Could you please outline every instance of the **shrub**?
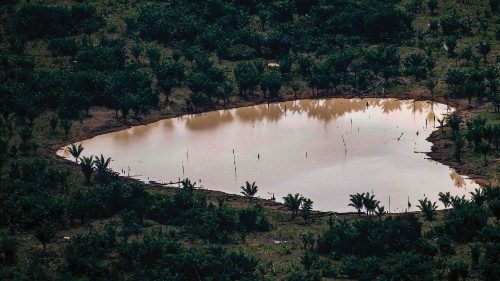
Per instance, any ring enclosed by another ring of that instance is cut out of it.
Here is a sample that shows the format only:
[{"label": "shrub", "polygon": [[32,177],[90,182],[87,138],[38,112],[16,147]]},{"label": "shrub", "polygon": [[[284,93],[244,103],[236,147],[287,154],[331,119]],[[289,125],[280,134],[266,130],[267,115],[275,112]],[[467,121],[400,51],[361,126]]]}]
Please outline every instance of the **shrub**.
[{"label": "shrub", "polygon": [[487,209],[484,208],[472,203],[464,203],[451,210],[446,216],[444,222],[444,231],[456,241],[462,243],[472,241],[479,231],[483,229],[486,226],[489,215]]}]

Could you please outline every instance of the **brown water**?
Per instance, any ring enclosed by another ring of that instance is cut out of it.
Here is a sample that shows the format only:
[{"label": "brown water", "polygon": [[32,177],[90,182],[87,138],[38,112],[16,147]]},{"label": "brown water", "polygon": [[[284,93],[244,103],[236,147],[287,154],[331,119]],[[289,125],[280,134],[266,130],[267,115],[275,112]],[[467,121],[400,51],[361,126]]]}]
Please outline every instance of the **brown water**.
[{"label": "brown water", "polygon": [[[424,152],[430,151],[431,145],[426,139],[438,124],[437,119],[453,110],[445,105],[423,101],[387,99],[328,99],[324,100],[302,100],[252,106],[228,110],[222,110],[170,119],[98,136],[83,142],[85,156],[102,154],[113,159],[110,167],[119,173],[146,181],[176,182],[181,178],[189,178],[205,188],[238,194],[245,181],[255,182],[259,188],[257,196],[269,199],[273,193],[278,200],[289,193],[299,193],[313,200],[315,210],[354,211],[348,206],[349,195],[358,192],[373,192],[386,208],[393,212],[406,211],[409,199],[412,205],[411,210],[416,210],[417,200],[426,197],[436,201],[439,191],[448,191],[454,195],[465,195],[478,186],[470,180],[464,178],[448,167],[428,159]],[[68,152],[63,149],[58,152],[60,156],[71,158]]]}]

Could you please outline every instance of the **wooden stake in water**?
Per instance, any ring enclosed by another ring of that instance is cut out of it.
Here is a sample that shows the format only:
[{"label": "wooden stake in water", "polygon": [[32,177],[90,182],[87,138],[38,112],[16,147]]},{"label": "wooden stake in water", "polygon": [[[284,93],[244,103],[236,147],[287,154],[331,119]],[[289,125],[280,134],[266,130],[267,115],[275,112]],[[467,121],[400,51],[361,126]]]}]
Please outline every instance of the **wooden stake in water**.
[{"label": "wooden stake in water", "polygon": [[344,144],[345,152],[347,152],[347,150],[344,138],[343,133],[341,133],[343,144]]}]

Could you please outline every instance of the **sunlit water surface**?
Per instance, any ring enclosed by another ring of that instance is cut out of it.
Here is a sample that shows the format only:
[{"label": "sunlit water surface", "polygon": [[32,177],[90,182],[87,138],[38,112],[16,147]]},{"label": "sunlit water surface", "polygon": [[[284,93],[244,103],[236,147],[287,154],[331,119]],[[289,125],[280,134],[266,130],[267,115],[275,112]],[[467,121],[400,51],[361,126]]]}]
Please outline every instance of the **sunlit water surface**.
[{"label": "sunlit water surface", "polygon": [[[416,210],[417,200],[426,197],[437,201],[439,191],[449,192],[453,195],[465,195],[477,186],[474,182],[461,176],[445,165],[429,160],[425,153],[431,150],[431,143],[425,140],[438,125],[437,119],[454,110],[443,104],[421,101],[389,99],[326,99],[320,100],[302,100],[252,106],[227,110],[222,110],[170,119],[98,136],[82,142],[84,147],[83,156],[101,155],[112,158],[111,168],[116,171],[144,181],[175,182],[183,178],[194,180],[202,187],[237,194],[245,181],[255,182],[259,189],[257,196],[270,199],[273,195],[279,200],[288,193],[299,193],[314,200],[314,209],[336,211],[354,211],[348,206],[349,195],[358,192],[372,192],[391,213],[405,211],[411,202],[410,211]],[[64,147],[57,153],[61,156],[72,159]]]}]

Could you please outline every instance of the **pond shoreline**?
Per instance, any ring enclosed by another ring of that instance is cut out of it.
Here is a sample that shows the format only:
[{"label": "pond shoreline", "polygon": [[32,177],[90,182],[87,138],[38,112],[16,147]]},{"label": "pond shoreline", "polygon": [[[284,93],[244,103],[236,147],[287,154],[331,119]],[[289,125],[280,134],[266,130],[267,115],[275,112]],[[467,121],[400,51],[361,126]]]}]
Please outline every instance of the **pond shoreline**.
[{"label": "pond shoreline", "polygon": [[[141,118],[141,120],[116,118],[113,110],[97,107],[90,110],[92,117],[79,122],[75,121],[68,140],[53,140],[42,150],[42,154],[57,163],[68,167],[79,172],[79,166],[74,162],[64,159],[55,153],[63,146],[97,136],[130,128],[134,126],[146,125],[164,119],[176,118],[188,114],[198,114],[210,111],[235,108],[275,102],[305,99],[340,98],[385,98],[427,100],[442,103],[454,107],[464,120],[470,118],[478,109],[469,107],[466,101],[431,97],[426,89],[421,88],[405,93],[390,94],[382,95],[370,94],[364,95],[332,94],[325,92],[318,94],[314,94],[310,91],[299,96],[285,95],[282,99],[270,101],[264,100],[244,101],[238,100],[224,106],[219,105],[194,112],[187,112],[174,108],[168,111],[155,111]],[[446,165],[483,186],[489,183],[489,179],[484,170],[476,167],[471,167],[470,163],[458,163],[454,161],[453,156],[446,144],[445,134],[439,129],[431,133],[427,140],[432,143],[431,151],[426,153],[431,159]],[[282,203],[259,198],[251,203],[242,196],[209,189],[201,190],[211,201],[216,202],[216,198],[224,198],[229,204],[237,206],[245,206],[259,203],[274,210],[287,211]],[[166,190],[170,192],[176,189],[155,183],[146,183],[146,188],[154,190]],[[318,212],[317,215],[329,215],[337,212]],[[134,178],[121,177],[124,181],[138,181]],[[349,212],[336,214],[354,215]]]}]

